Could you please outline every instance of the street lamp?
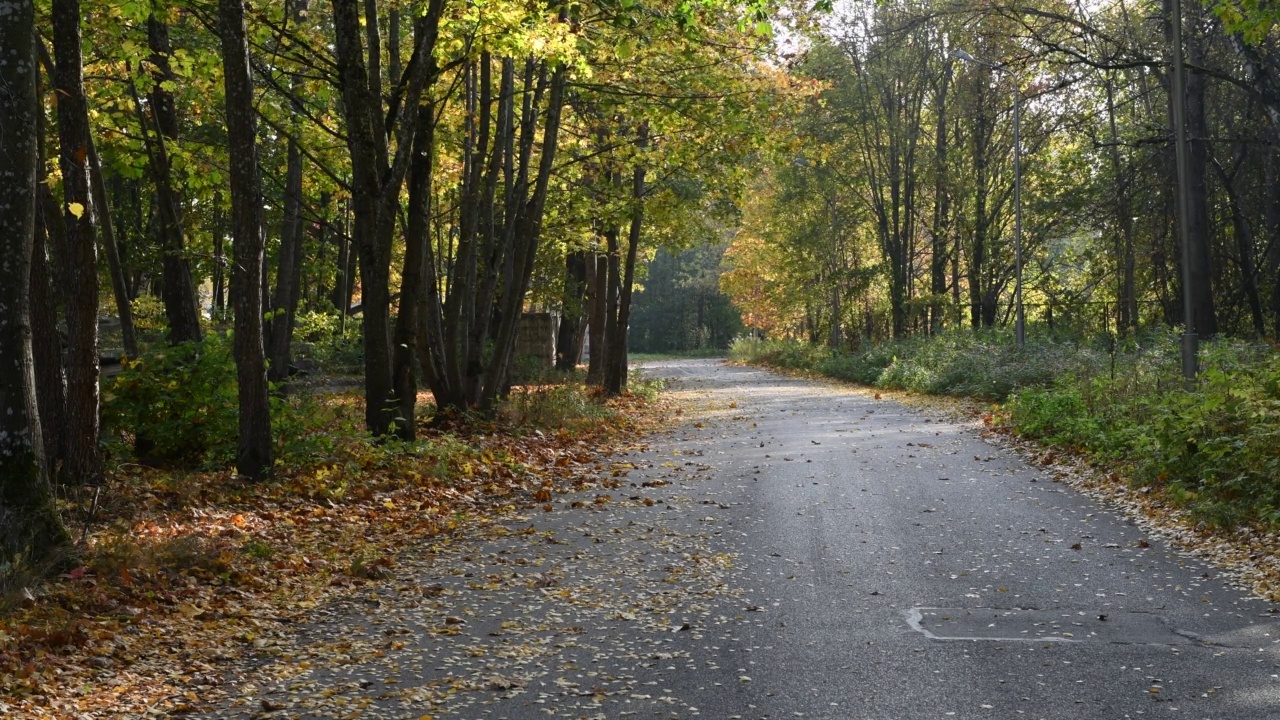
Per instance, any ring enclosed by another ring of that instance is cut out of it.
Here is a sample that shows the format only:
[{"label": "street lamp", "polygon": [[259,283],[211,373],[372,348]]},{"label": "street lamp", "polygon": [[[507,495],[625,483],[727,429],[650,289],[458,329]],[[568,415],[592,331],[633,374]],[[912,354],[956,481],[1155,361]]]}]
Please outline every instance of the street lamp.
[{"label": "street lamp", "polygon": [[1171,98],[1170,107],[1173,125],[1178,196],[1177,204],[1182,262],[1182,278],[1184,321],[1184,331],[1181,344],[1182,367],[1185,386],[1188,391],[1193,390],[1197,371],[1198,337],[1194,323],[1189,222],[1189,187],[1184,110],[1185,95],[1184,88],[1184,68],[1182,42],[1182,19],[1181,0],[1172,0],[1171,7],[1172,40],[1170,51],[1173,57]]},{"label": "street lamp", "polygon": [[1022,289],[1022,228],[1020,142],[1020,103],[1021,90],[1016,76],[1007,66],[978,59],[962,49],[952,49],[951,55],[957,59],[986,66],[996,71],[1010,76],[1014,83],[1013,128],[1015,187],[1014,191],[1015,213],[1015,306],[1016,310],[1015,331],[1015,339],[1018,347],[1023,347],[1025,343],[1025,320]]}]

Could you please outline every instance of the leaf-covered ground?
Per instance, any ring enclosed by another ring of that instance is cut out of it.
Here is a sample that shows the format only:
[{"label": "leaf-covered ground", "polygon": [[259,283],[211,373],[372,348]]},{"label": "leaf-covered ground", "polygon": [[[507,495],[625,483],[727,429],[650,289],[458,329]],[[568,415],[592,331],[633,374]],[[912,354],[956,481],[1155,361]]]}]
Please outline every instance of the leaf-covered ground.
[{"label": "leaf-covered ground", "polygon": [[[544,398],[529,396],[504,421],[431,436],[412,446],[377,446],[334,428],[336,440],[324,461],[291,469],[276,482],[260,485],[241,483],[228,472],[178,474],[125,465],[72,513],[94,518],[75,530],[86,538],[82,564],[53,581],[21,593],[0,616],[0,718],[103,718],[153,716],[198,709],[218,697],[225,669],[252,657],[276,653],[279,642],[318,610],[392,582],[406,547],[446,545],[454,531],[490,524],[517,511],[540,507],[562,492],[593,487],[602,488],[601,502],[623,471],[610,466],[609,456],[638,444],[669,408],[637,397],[624,398],[584,417],[561,412],[554,390]],[[359,416],[355,397],[334,397],[338,418]]]}]

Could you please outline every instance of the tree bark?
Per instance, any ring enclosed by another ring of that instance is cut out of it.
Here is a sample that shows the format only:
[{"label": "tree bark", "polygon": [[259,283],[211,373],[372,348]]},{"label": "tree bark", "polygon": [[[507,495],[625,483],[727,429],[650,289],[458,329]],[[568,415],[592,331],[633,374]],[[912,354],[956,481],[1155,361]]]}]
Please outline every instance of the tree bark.
[{"label": "tree bark", "polygon": [[556,370],[563,372],[572,372],[579,362],[582,347],[581,336],[582,319],[585,315],[584,303],[587,291],[587,270],[588,256],[586,250],[571,250],[566,253],[560,320],[556,343]]},{"label": "tree bark", "polygon": [[57,307],[54,291],[53,273],[48,252],[49,236],[56,231],[57,224],[46,222],[58,211],[47,185],[39,184],[37,194],[36,226],[32,251],[30,278],[32,342],[38,408],[44,443],[44,456],[51,480],[56,480],[60,466],[66,456],[66,388],[62,362],[61,342],[57,326]]},{"label": "tree bark", "polygon": [[256,480],[268,478],[272,473],[274,460],[262,326],[262,282],[265,244],[262,211],[262,194],[256,147],[256,129],[243,0],[220,0],[219,23],[223,61],[233,230],[232,291],[235,315],[234,353],[237,369],[239,411],[239,437],[236,465],[239,475]]},{"label": "tree bark", "polygon": [[[362,296],[362,326],[364,338],[365,408],[366,427],[375,436],[387,435],[396,411],[391,402],[393,393],[389,278],[391,249],[401,191],[408,165],[418,113],[410,109],[416,108],[429,71],[429,54],[422,48],[429,35],[421,28],[433,13],[432,9],[416,22],[414,51],[401,86],[394,91],[403,109],[388,121],[382,113],[377,6],[375,0],[364,1],[365,33],[362,41],[359,0],[332,0],[336,61],[352,169],[351,185],[355,243],[358,254]],[[389,154],[388,126],[394,125],[396,138],[394,157]],[[442,0],[432,0],[432,6],[443,5]]]},{"label": "tree bark", "polygon": [[402,274],[401,294],[393,344],[393,396],[397,410],[394,421],[397,435],[403,440],[412,441],[416,436],[416,395],[415,361],[418,357],[420,336],[418,315],[424,300],[424,272],[430,238],[431,202],[435,121],[433,104],[427,103],[417,109],[419,127],[414,139],[415,146],[408,180],[409,210],[404,263]]},{"label": "tree bark", "polygon": [[[168,60],[172,53],[168,24],[153,14],[148,19],[148,42],[153,83],[148,99],[151,110],[151,129],[142,118],[144,139],[147,143],[157,200],[159,244],[162,251],[162,297],[169,326],[169,342],[176,343],[199,341],[202,336],[199,310],[189,263],[185,255],[185,243],[180,204],[173,181],[167,144],[177,140],[179,124],[173,95],[166,84],[178,82]],[[154,142],[149,141],[154,129]]]},{"label": "tree bark", "polygon": [[127,284],[115,234],[100,160],[91,136],[89,147],[89,159],[91,166],[91,193],[98,216],[102,250],[107,259],[113,294],[121,327],[123,349],[128,357],[138,357],[140,353],[136,338],[136,334]]},{"label": "tree bark", "polygon": [[57,512],[43,457],[43,444],[36,398],[30,318],[30,274],[35,225],[37,169],[37,115],[40,111],[36,89],[38,73],[34,43],[34,3],[29,0],[10,1],[6,12],[0,14],[0,47],[5,48],[0,74],[0,153],[5,160],[0,172],[0,260],[0,409],[0,483],[0,586],[29,569],[41,570],[71,547],[71,539]]},{"label": "tree bark", "polygon": [[[618,294],[616,315],[607,355],[609,362],[605,370],[604,393],[613,396],[619,395],[626,389],[628,370],[628,334],[631,302],[638,251],[643,229],[646,168],[640,160],[633,169],[631,200],[632,205],[628,237],[628,246]],[[648,146],[648,126],[642,123],[638,131],[637,145],[642,151]]]},{"label": "tree bark", "polygon": [[[302,249],[304,236],[301,216],[303,188],[303,157],[295,132],[288,137],[282,224],[274,293],[269,310],[272,314],[266,338],[268,358],[268,378],[271,382],[282,383],[288,378],[291,359],[290,349],[301,286]],[[300,24],[307,11],[309,0],[290,0],[288,12],[291,21],[296,25]],[[302,82],[296,74],[290,77],[290,86],[295,95],[291,103],[296,117],[303,109],[300,100],[295,96]]]},{"label": "tree bark", "polygon": [[60,258],[72,291],[67,293],[65,301],[68,342],[66,361],[67,378],[68,442],[65,478],[71,482],[96,484],[102,480],[102,456],[99,444],[99,404],[98,296],[99,290],[93,204],[89,190],[88,160],[90,137],[86,100],[84,96],[80,30],[80,6],[78,0],[54,0],[52,7],[53,41],[56,68],[54,85],[58,95],[57,112],[60,145],[59,162],[63,178],[63,210],[66,233],[63,243],[65,252]]},{"label": "tree bark", "polygon": [[589,288],[589,302],[590,314],[588,327],[590,352],[587,379],[589,385],[601,385],[603,381],[606,353],[606,329],[608,313],[608,256],[604,254],[594,254],[588,258]]},{"label": "tree bark", "polygon": [[936,122],[935,135],[934,200],[934,213],[931,234],[930,281],[931,302],[930,307],[930,333],[935,334],[942,332],[944,324],[944,300],[947,290],[948,231],[950,192],[947,174],[948,142],[947,113],[947,97],[952,71],[952,63],[947,61],[939,80],[935,101]]}]

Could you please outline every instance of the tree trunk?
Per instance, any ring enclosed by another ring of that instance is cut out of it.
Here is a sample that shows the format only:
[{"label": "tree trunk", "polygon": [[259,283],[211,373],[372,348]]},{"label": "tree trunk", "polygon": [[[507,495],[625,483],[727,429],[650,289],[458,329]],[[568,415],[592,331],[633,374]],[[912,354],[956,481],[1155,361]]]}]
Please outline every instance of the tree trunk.
[{"label": "tree trunk", "polygon": [[[1188,211],[1189,274],[1191,287],[1193,331],[1203,339],[1214,338],[1218,330],[1211,285],[1210,238],[1207,177],[1209,156],[1206,100],[1207,77],[1193,68],[1204,64],[1204,37],[1194,31],[1182,33],[1187,47],[1188,61],[1185,86],[1185,99],[1171,98],[1170,102],[1185,102],[1187,139]],[[1166,21],[1166,42],[1172,41],[1172,26]],[[1171,13],[1171,7],[1166,7],[1166,19]],[[1193,13],[1203,13],[1204,9],[1195,9]]]},{"label": "tree trunk", "polygon": [[172,52],[167,24],[152,13],[147,24],[153,83],[148,99],[151,111],[152,127],[148,128],[144,117],[142,132],[146,141],[155,132],[154,143],[148,142],[152,174],[157,197],[159,242],[162,252],[162,297],[169,326],[169,339],[171,343],[200,341],[202,335],[199,310],[189,263],[185,255],[185,243],[179,198],[173,183],[167,144],[178,138],[178,118],[172,93],[165,85],[178,82],[168,60]]},{"label": "tree trunk", "polygon": [[49,195],[45,198],[37,197],[36,223],[30,271],[31,297],[31,322],[37,401],[44,443],[44,456],[51,480],[57,480],[59,468],[66,456],[66,388],[62,362],[61,342],[57,326],[57,305],[54,292],[53,273],[48,253],[49,237],[57,231],[58,224],[46,222],[56,216],[57,207],[46,184],[40,183],[36,196]]},{"label": "tree trunk", "polygon": [[585,315],[585,302],[587,290],[587,273],[588,255],[586,250],[571,250],[566,253],[561,315],[556,344],[556,370],[563,372],[572,372],[580,361],[582,343],[581,334],[582,320]]},{"label": "tree trunk", "polygon": [[99,288],[93,205],[89,190],[88,160],[90,137],[86,100],[83,91],[79,0],[54,0],[52,7],[53,43],[56,64],[55,83],[60,146],[59,163],[63,178],[63,209],[66,234],[62,243],[65,250],[59,259],[73,292],[66,293],[65,302],[68,343],[66,359],[67,381],[67,420],[68,454],[65,464],[67,480],[78,483],[99,483],[103,478],[102,456],[99,444],[99,392],[98,303]]},{"label": "tree trunk", "polygon": [[136,338],[136,334],[126,280],[118,248],[99,157],[91,136],[89,147],[89,159],[91,166],[91,192],[98,218],[98,226],[102,243],[102,250],[107,259],[113,294],[121,327],[123,348],[128,357],[138,357],[140,353]]},{"label": "tree trunk", "polygon": [[420,336],[418,315],[424,301],[424,272],[430,238],[431,205],[435,121],[433,104],[427,103],[414,110],[419,113],[419,127],[414,139],[415,146],[408,179],[409,205],[405,255],[402,275],[401,294],[393,344],[393,396],[397,410],[394,420],[397,434],[402,440],[411,441],[416,437],[416,396],[415,361],[418,357]]},{"label": "tree trunk", "polygon": [[[646,169],[643,165],[637,164],[633,171],[631,216],[628,237],[628,245],[618,298],[615,328],[608,354],[610,361],[606,368],[604,390],[606,395],[619,395],[626,389],[628,376],[628,342],[629,320],[638,250],[642,236]],[[648,133],[647,125],[641,124],[637,144],[642,150],[647,147]]]},{"label": "tree trunk", "polygon": [[[1243,209],[1239,193],[1236,187],[1234,175],[1229,175],[1217,158],[1211,158],[1215,170],[1226,192],[1233,223],[1243,290],[1250,312],[1254,339],[1261,339],[1265,334],[1265,323],[1254,256],[1254,241],[1252,229]],[[1246,147],[1242,144],[1237,146],[1236,155],[1236,173],[1242,165]]]},{"label": "tree trunk", "polygon": [[[268,378],[271,382],[282,383],[288,378],[291,358],[290,349],[301,286],[301,272],[304,235],[301,216],[303,189],[303,158],[295,133],[288,138],[283,213],[275,290],[269,310],[272,314],[267,334]],[[306,15],[309,0],[290,0],[288,12],[293,23],[298,26]],[[290,89],[295,93],[299,90],[301,82],[297,74],[290,77]],[[303,109],[300,101],[295,98],[291,103],[296,116],[300,115]]]},{"label": "tree trunk", "polygon": [[263,276],[265,238],[262,211],[262,194],[256,147],[256,129],[243,0],[220,0],[219,19],[223,63],[233,231],[232,293],[235,315],[234,353],[237,369],[239,411],[239,437],[236,465],[239,475],[256,480],[268,478],[273,470],[273,448],[263,339],[261,280]]},{"label": "tree trunk", "polygon": [[[0,358],[0,425],[0,529],[0,587],[30,568],[40,571],[70,548],[71,539],[57,512],[43,457],[43,443],[36,399],[30,319],[30,270],[35,230],[36,184],[38,180],[37,118],[40,108],[36,89],[38,70],[34,45],[34,3],[29,0],[10,2],[6,13],[0,13],[0,46],[6,49],[0,67],[0,154],[5,159],[0,175],[0,259]],[[55,2],[55,12],[68,10]]]},{"label": "tree trunk", "polygon": [[[31,262],[31,322],[35,385],[40,424],[43,434],[44,461],[50,481],[55,483],[67,453],[66,439],[66,389],[61,342],[57,322],[57,293],[50,253],[53,239],[64,237],[65,231],[58,206],[47,183],[38,182],[34,188],[35,228]],[[38,103],[36,113],[37,175],[48,171],[44,151],[47,126],[43,109]],[[40,76],[36,73],[37,98],[41,92]],[[47,69],[52,70],[54,62],[46,56]],[[38,51],[45,52],[42,45],[38,45]]]},{"label": "tree trunk", "polygon": [[603,361],[601,372],[601,387],[607,392],[615,371],[616,360],[615,355],[619,346],[617,320],[621,278],[621,263],[619,243],[619,230],[614,226],[605,232],[607,256],[606,273],[607,282],[604,297],[604,340],[602,348]]},{"label": "tree trunk", "polygon": [[948,60],[939,81],[937,96],[935,100],[936,111],[934,212],[931,235],[930,280],[930,290],[932,297],[930,308],[930,333],[935,334],[942,332],[944,322],[944,300],[947,290],[948,230],[950,194],[947,173],[948,140],[947,115],[947,97],[953,64]]},{"label": "tree trunk", "polygon": [[588,259],[588,296],[589,317],[588,326],[590,351],[587,378],[588,385],[601,385],[603,381],[604,365],[606,350],[606,340],[608,281],[608,264],[607,255],[593,253]]},{"label": "tree trunk", "polygon": [[301,214],[301,202],[303,171],[301,151],[296,141],[291,137],[288,142],[283,218],[276,276],[276,283],[270,309],[271,319],[267,334],[269,367],[267,376],[271,382],[283,382],[288,378],[290,361],[290,348],[299,295],[303,237]]},{"label": "tree trunk", "polygon": [[[358,254],[362,296],[362,326],[364,338],[365,418],[367,428],[374,436],[386,435],[397,410],[391,404],[393,393],[389,277],[392,244],[403,181],[408,168],[418,114],[415,110],[427,79],[434,47],[425,45],[435,32],[426,27],[442,13],[443,0],[433,0],[426,15],[418,19],[415,28],[415,48],[403,81],[394,91],[402,109],[388,123],[382,112],[378,21],[376,0],[364,0],[365,29],[362,40],[359,0],[333,0],[334,46],[352,170],[351,184],[354,221],[354,240]],[[395,151],[391,157],[388,124],[395,127]]]}]

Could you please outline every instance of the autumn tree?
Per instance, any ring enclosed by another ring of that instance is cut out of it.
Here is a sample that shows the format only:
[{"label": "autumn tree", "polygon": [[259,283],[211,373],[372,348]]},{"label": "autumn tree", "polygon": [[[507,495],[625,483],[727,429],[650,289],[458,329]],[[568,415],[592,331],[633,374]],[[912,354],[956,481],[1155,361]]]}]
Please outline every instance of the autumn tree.
[{"label": "autumn tree", "polygon": [[0,196],[6,199],[0,206],[0,404],[6,410],[0,414],[0,585],[5,585],[23,571],[40,566],[69,548],[71,540],[56,510],[45,463],[36,400],[30,321],[30,275],[36,211],[38,174],[37,117],[40,111],[36,90],[39,71],[36,58],[33,1],[10,2],[6,12],[0,13],[0,46],[5,48],[0,67],[0,152]]}]

